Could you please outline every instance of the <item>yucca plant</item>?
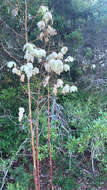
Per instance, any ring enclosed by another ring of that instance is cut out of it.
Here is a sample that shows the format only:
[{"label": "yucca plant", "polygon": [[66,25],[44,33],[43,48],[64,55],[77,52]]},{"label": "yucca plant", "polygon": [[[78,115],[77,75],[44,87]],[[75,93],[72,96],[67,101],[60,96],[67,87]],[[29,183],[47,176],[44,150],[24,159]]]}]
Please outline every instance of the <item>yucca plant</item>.
[{"label": "yucca plant", "polygon": [[[64,86],[64,83],[62,79],[58,77],[63,71],[65,72],[70,71],[70,65],[65,63],[73,62],[74,60],[72,56],[65,57],[66,53],[68,52],[68,48],[66,46],[62,47],[60,51],[58,52],[54,52],[49,48],[52,47],[51,42],[51,37],[58,35],[56,31],[53,27],[53,20],[52,15],[48,8],[48,7],[42,5],[39,9],[37,15],[39,15],[41,19],[41,20],[37,22],[37,27],[39,31],[39,36],[38,36],[36,41],[40,41],[42,45],[40,46],[42,47],[36,47],[39,45],[33,44],[33,43],[29,41],[28,28],[28,9],[27,0],[25,0],[25,40],[26,42],[23,47],[25,63],[23,65],[19,66],[18,66],[16,62],[12,61],[8,62],[7,66],[12,69],[12,73],[17,75],[20,77],[20,81],[22,84],[25,80],[25,77],[27,77],[28,90],[28,94],[29,116],[30,126],[31,136],[32,148],[33,158],[34,172],[34,176],[35,190],[40,190],[39,169],[39,161],[38,157],[39,151],[39,140],[38,136],[39,122],[40,107],[41,93],[41,88],[46,88],[47,90],[48,113],[48,135],[49,147],[50,169],[50,176],[51,190],[53,190],[53,182],[52,161],[51,150],[50,123],[50,97],[53,93],[54,96],[56,96],[58,91],[65,95],[67,93],[71,92],[75,92],[77,91],[77,87],[73,85],[65,84]],[[35,124],[36,130],[36,150],[35,152],[34,133],[32,121],[32,109],[31,104],[32,98],[31,89],[30,84],[31,86],[31,78],[36,80],[37,84],[37,95],[38,97],[36,101],[36,120]],[[19,107],[19,122],[21,122],[23,118],[24,114],[25,111],[23,107]],[[34,63],[36,59],[36,67],[34,67]],[[50,92],[50,86],[52,90]]]}]

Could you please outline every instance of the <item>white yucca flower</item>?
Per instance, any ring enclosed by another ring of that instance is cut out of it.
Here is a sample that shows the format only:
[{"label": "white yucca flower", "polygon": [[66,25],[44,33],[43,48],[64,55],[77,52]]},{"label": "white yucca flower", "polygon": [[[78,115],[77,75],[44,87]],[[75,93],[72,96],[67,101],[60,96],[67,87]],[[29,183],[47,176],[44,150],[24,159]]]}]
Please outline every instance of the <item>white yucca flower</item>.
[{"label": "white yucca flower", "polygon": [[16,63],[13,61],[9,61],[7,64],[8,69],[9,68],[16,67]]},{"label": "white yucca flower", "polygon": [[43,19],[46,23],[47,24],[51,19],[52,21],[52,16],[51,12],[48,11],[44,14]]},{"label": "white yucca flower", "polygon": [[96,66],[94,63],[91,67],[92,70],[95,70]]},{"label": "white yucca flower", "polygon": [[24,71],[24,66],[26,65],[22,65],[20,68],[21,71]]},{"label": "white yucca flower", "polygon": [[64,55],[67,53],[68,49],[69,48],[65,46],[61,49],[61,53]]},{"label": "white yucca flower", "polygon": [[39,49],[39,53],[38,58],[46,57],[46,51],[43,49]]},{"label": "white yucca flower", "polygon": [[33,75],[35,75],[39,73],[39,70],[36,66],[33,70]]},{"label": "white yucca flower", "polygon": [[16,73],[18,76],[21,76],[21,71],[18,69]]},{"label": "white yucca flower", "polygon": [[48,61],[52,59],[57,59],[58,54],[55,52],[53,52],[47,56],[46,60]]},{"label": "white yucca flower", "polygon": [[21,123],[23,116],[22,112],[19,116],[19,119],[18,117],[19,123],[20,121]]},{"label": "white yucca flower", "polygon": [[23,73],[20,78],[20,81],[23,82],[24,82],[25,76]]},{"label": "white yucca flower", "polygon": [[41,57],[46,57],[46,51],[43,49],[33,49],[31,53],[33,53],[31,54],[39,59],[43,58]]},{"label": "white yucca flower", "polygon": [[32,50],[28,51],[27,49],[24,57],[24,59],[25,59],[29,62],[30,60],[33,64],[34,59],[34,55],[32,55],[31,51],[34,51]]},{"label": "white yucca flower", "polygon": [[62,94],[64,94],[69,93],[70,87],[67,83],[63,88],[62,90]]},{"label": "white yucca flower", "polygon": [[38,9],[38,13],[42,14],[43,15],[48,11],[48,7],[44,6],[40,6],[39,11]]},{"label": "white yucca flower", "polygon": [[74,60],[74,58],[70,56],[68,56],[65,60],[65,62],[73,62]]},{"label": "white yucca flower", "polygon": [[73,84],[70,88],[70,92],[72,93],[73,92],[77,92],[77,87],[74,85]]},{"label": "white yucca flower", "polygon": [[23,51],[26,50],[30,51],[34,49],[35,48],[37,47],[33,44],[31,43],[26,43],[23,47]]},{"label": "white yucca flower", "polygon": [[13,68],[12,71],[13,74],[16,74],[17,72],[17,68]]},{"label": "white yucca flower", "polygon": [[19,114],[18,112],[19,117],[18,119],[20,123],[21,122],[23,117],[23,114],[25,111],[23,107],[20,107],[19,110]]},{"label": "white yucca flower", "polygon": [[57,56],[57,59],[63,59],[63,55],[60,51]]},{"label": "white yucca flower", "polygon": [[50,67],[51,65],[51,70],[55,72],[56,74],[60,75],[61,72],[63,72],[63,62],[60,60],[56,60],[52,59],[49,61]]},{"label": "white yucca flower", "polygon": [[18,14],[18,8],[17,7],[15,8],[11,11],[12,16],[17,16]]},{"label": "white yucca flower", "polygon": [[60,79],[58,79],[57,82],[57,88],[61,87],[62,89],[64,82]]},{"label": "white yucca flower", "polygon": [[68,64],[64,64],[64,70],[65,72],[70,71],[70,66]]},{"label": "white yucca flower", "polygon": [[49,81],[50,77],[51,76],[47,76],[43,82],[43,86],[46,87]]},{"label": "white yucca flower", "polygon": [[42,62],[42,58],[38,58],[38,63],[41,63]]},{"label": "white yucca flower", "polygon": [[33,64],[29,62],[25,65],[29,68],[32,69],[33,69]]},{"label": "white yucca flower", "polygon": [[57,85],[55,83],[53,89],[53,94],[56,95],[57,93]]},{"label": "white yucca flower", "polygon": [[47,31],[50,36],[53,36],[57,34],[56,30],[49,25],[48,26]]},{"label": "white yucca flower", "polygon": [[24,71],[29,79],[32,77],[33,73],[33,64],[32,63],[28,63],[25,65],[21,66],[21,71]]},{"label": "white yucca flower", "polygon": [[26,110],[22,107],[19,108],[19,114],[20,112],[24,113],[25,111]]},{"label": "white yucca flower", "polygon": [[44,65],[45,69],[47,72],[51,72],[51,67],[49,63],[45,63]]},{"label": "white yucca flower", "polygon": [[41,32],[42,29],[43,31],[45,27],[45,22],[44,21],[40,21],[37,23],[37,26]]}]

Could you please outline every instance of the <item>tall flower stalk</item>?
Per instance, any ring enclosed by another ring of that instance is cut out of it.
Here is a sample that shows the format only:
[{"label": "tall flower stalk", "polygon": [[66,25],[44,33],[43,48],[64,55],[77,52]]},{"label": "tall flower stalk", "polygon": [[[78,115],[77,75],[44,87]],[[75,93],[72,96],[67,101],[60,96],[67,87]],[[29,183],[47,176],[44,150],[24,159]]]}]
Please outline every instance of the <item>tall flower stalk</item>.
[{"label": "tall flower stalk", "polygon": [[38,190],[40,190],[40,186],[39,173],[39,157],[38,159],[39,149],[38,138],[38,134],[39,120],[39,104],[40,90],[40,85],[38,81],[38,93],[37,106],[36,110],[37,114],[36,123],[36,153],[37,167],[37,180]]},{"label": "tall flower stalk", "polygon": [[[40,32],[39,36],[36,38],[44,43],[45,41],[45,48],[43,49],[29,42],[28,41],[28,26],[27,28],[28,20],[28,13],[27,0],[25,0],[25,40],[26,42],[23,48],[23,51],[25,51],[24,59],[27,59],[26,64],[25,64],[20,67],[13,61],[8,62],[7,66],[11,69],[12,69],[13,74],[20,76],[20,81],[24,83],[24,78],[26,75],[28,82],[28,95],[29,113],[30,127],[31,135],[32,151],[33,155],[34,177],[35,190],[40,190],[39,169],[39,140],[38,136],[39,130],[39,120],[40,108],[39,104],[40,98],[40,83],[42,79],[43,81],[43,86],[48,88],[48,135],[49,151],[50,173],[50,178],[51,190],[53,190],[53,176],[51,148],[51,128],[50,123],[51,125],[50,116],[50,86],[51,86],[53,90],[53,94],[56,95],[58,91],[62,93],[63,94],[76,92],[77,91],[77,87],[73,85],[71,87],[68,83],[64,85],[64,82],[60,79],[60,75],[63,71],[66,72],[70,71],[70,66],[66,63],[73,62],[74,60],[72,56],[65,57],[68,50],[67,46],[62,47],[59,52],[51,52],[50,49],[50,38],[57,34],[56,30],[53,27],[53,20],[52,15],[48,8],[44,6],[40,6],[38,13],[42,16],[42,20],[37,23],[37,26]],[[32,119],[31,100],[30,78],[33,76],[38,75],[39,73],[41,77],[37,76],[38,91],[37,95],[38,97],[36,103],[36,110],[37,114],[35,126],[36,130],[36,152],[35,150],[34,135]],[[22,108],[19,108],[19,123],[22,120],[24,112],[24,108],[20,107]],[[37,67],[34,67],[33,62],[35,57],[37,61]],[[54,75],[59,77],[54,77],[54,84],[52,79]],[[47,47],[49,47],[47,51],[47,53],[45,49]]]},{"label": "tall flower stalk", "polygon": [[51,186],[51,190],[53,190],[53,175],[52,162],[51,149],[51,143],[50,130],[50,98],[49,85],[49,80],[48,83],[48,135],[49,149],[49,155],[50,169],[50,178]]},{"label": "tall flower stalk", "polygon": [[[30,126],[31,135],[32,145],[33,160],[34,172],[34,178],[35,190],[40,190],[38,189],[37,178],[36,163],[35,150],[34,139],[34,135],[32,122],[32,118],[31,103],[31,95],[30,84],[30,80],[28,77],[28,97],[29,111]],[[26,43],[28,43],[28,36],[27,21],[27,0],[25,0],[25,35]]]}]

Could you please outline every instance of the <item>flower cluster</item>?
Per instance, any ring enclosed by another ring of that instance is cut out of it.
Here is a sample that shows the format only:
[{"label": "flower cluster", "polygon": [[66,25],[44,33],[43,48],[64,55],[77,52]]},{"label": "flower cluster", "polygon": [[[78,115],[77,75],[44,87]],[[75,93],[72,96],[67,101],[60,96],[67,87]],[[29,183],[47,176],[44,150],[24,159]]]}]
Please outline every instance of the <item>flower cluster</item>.
[{"label": "flower cluster", "polygon": [[77,92],[77,87],[74,85],[73,85],[70,87],[67,83],[63,88],[62,90],[62,94],[65,94],[71,92],[69,93],[76,92]]},{"label": "flower cluster", "polygon": [[56,95],[57,93],[57,89],[61,87],[62,88],[64,83],[61,79],[57,79],[57,84],[54,84],[53,90],[53,94]]},{"label": "flower cluster", "polygon": [[54,52],[50,54],[46,57],[46,61],[44,65],[46,71],[49,73],[52,71],[59,75],[64,71],[66,71],[64,72],[70,71],[70,66],[67,64],[63,64],[64,60],[63,59],[65,54],[67,53],[68,49],[66,46],[64,47],[63,47],[59,53]]},{"label": "flower cluster", "polygon": [[19,110],[19,114],[18,112],[19,118],[18,119],[20,123],[22,121],[23,115],[25,111],[23,107],[20,107]]},{"label": "flower cluster", "polygon": [[41,6],[40,7],[38,13],[42,15],[42,20],[37,23],[37,26],[40,31],[39,39],[42,40],[44,39],[46,43],[47,42],[49,41],[49,37],[53,36],[57,34],[56,30],[53,28],[53,20],[52,15],[48,8],[49,7]]},{"label": "flower cluster", "polygon": [[[55,83],[53,88],[53,93],[55,95],[57,94],[57,89],[61,87],[62,88],[62,91],[61,92],[62,92],[62,94],[66,94],[67,93],[77,92],[77,87],[75,85],[70,86],[67,84],[64,85],[64,82],[61,79],[58,79],[56,84]],[[64,85],[64,86],[63,85]]]},{"label": "flower cluster", "polygon": [[6,65],[10,68],[12,68],[12,73],[17,75],[20,76],[20,81],[23,82],[24,82],[24,76],[23,71],[25,73],[28,79],[29,79],[34,75],[38,74],[39,73],[39,69],[36,67],[33,68],[33,64],[30,62],[26,63],[28,64],[23,65],[19,68],[17,68],[17,66],[15,62],[8,62],[8,65]]},{"label": "flower cluster", "polygon": [[[62,49],[58,52],[53,52],[47,55],[45,49],[39,48],[36,45],[29,42],[24,45],[23,50],[25,52],[24,59],[28,62],[20,67],[17,66],[15,62],[12,61],[8,62],[7,66],[12,69],[12,72],[17,75],[20,76],[20,81],[23,82],[24,82],[25,74],[29,80],[32,76],[37,74],[41,72],[39,70],[37,67],[33,67],[33,64],[35,57],[38,62],[38,66],[39,65],[42,63],[44,63],[43,65],[45,70],[48,74],[48,76],[46,76],[43,82],[44,87],[46,87],[50,79],[50,73],[52,72],[58,75],[60,75],[63,71],[68,72],[66,71],[70,71],[70,66],[66,63],[73,62],[74,60],[74,58],[70,56],[69,56],[65,58],[66,54],[68,51],[68,47],[65,46],[61,48]],[[38,29],[40,30],[40,34],[39,39],[43,40],[44,37],[45,42],[48,42],[50,37],[56,35],[57,33],[55,29],[53,29],[53,20],[52,15],[48,8],[49,7],[41,6],[38,12],[38,13],[42,15],[42,20],[40,20],[37,24]],[[75,92],[77,91],[77,87],[75,86],[71,86],[71,87],[67,84],[64,86],[63,87],[64,84],[62,80],[60,79],[58,79],[56,83],[53,87],[53,92],[56,96],[57,92],[58,87],[59,88],[62,88],[62,93],[64,94],[68,92]]]},{"label": "flower cluster", "polygon": [[41,58],[46,57],[46,51],[44,49],[38,48],[33,44],[31,43],[26,43],[23,48],[23,52],[24,51],[26,50],[24,58],[28,61],[27,62],[31,61],[33,64],[34,60],[34,56],[35,57],[39,59],[43,59]]}]

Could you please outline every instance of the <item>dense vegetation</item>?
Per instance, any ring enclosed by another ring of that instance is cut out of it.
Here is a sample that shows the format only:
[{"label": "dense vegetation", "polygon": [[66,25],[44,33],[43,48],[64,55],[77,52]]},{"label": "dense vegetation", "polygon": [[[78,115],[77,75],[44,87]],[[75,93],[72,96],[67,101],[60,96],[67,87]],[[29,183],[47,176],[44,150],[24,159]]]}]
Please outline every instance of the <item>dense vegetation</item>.
[{"label": "dense vegetation", "polygon": [[[46,80],[43,87],[43,81],[47,75],[43,68],[37,65],[37,58],[34,58],[34,66],[38,66],[40,71],[44,74],[33,76],[30,81],[30,87],[32,99],[32,122],[33,126],[35,147],[37,148],[37,135],[35,125],[38,115],[38,104],[40,108],[38,126],[39,124],[38,133],[39,142],[38,153],[36,150],[36,157],[38,154],[39,162],[40,189],[45,190],[50,188],[67,190],[82,189],[90,189],[95,190],[99,189],[106,190],[107,186],[106,180],[107,164],[107,102],[106,98],[107,94],[106,90],[107,86],[107,73],[106,69],[107,65],[107,42],[106,38],[107,30],[107,4],[106,0],[91,1],[73,0],[30,0],[26,1],[20,0],[1,0],[0,5],[0,52],[0,112],[0,190],[29,190],[35,188],[33,178],[33,164],[31,140],[29,111],[27,78],[20,80],[20,77],[12,73],[7,66],[10,61],[16,62],[19,68],[27,62],[24,58],[25,54],[23,47],[26,43],[26,33],[30,42],[37,46],[46,50],[49,54],[52,52],[59,52],[62,47],[67,46],[69,50],[67,56],[71,55],[72,61],[67,62],[71,71],[61,73],[58,77],[58,72],[54,67],[51,79],[50,87],[48,90]],[[47,44],[48,42],[47,36],[45,36],[44,41],[38,39],[40,32],[36,24],[42,19],[42,15],[38,14],[38,10],[41,5],[48,6],[53,15],[53,21],[52,26],[54,29],[49,37],[49,48]],[[58,78],[63,79],[64,83],[72,87],[78,87],[78,91],[70,93],[61,93],[61,89],[57,90],[55,86],[53,91],[53,85]],[[49,122],[51,127],[50,130],[52,161],[53,165],[53,183],[50,187],[49,170],[49,165],[50,161],[48,136]],[[19,114],[19,107],[24,107],[25,111],[24,116],[20,123]],[[26,24],[25,20],[26,16],[25,7],[27,1],[27,12],[28,10],[27,32],[25,28]],[[50,105],[50,114],[48,109]],[[57,30],[57,35],[55,34]]]}]

